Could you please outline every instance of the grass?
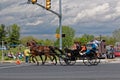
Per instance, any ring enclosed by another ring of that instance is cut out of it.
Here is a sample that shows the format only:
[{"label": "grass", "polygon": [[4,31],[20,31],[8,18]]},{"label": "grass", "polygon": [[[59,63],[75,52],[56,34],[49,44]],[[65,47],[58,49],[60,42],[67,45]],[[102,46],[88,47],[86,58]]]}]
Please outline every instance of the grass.
[{"label": "grass", "polygon": [[[26,47],[18,47],[14,48],[10,48],[7,50],[3,50],[4,60],[15,60],[12,58],[10,58],[6,55],[11,51],[15,56],[17,53],[18,52],[22,52],[23,54],[23,52],[25,48]],[[0,60],[2,60],[2,50],[0,50]],[[20,59],[23,60],[25,59]]]}]

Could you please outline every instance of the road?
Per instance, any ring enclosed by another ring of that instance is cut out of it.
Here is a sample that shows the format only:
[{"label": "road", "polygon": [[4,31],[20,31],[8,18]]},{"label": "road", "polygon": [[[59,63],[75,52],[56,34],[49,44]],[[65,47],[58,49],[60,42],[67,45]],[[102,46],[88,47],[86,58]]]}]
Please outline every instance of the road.
[{"label": "road", "polygon": [[0,80],[120,80],[120,63],[102,63],[96,66],[85,66],[85,65],[81,63],[77,63],[76,65],[72,66],[63,66],[59,65],[59,64],[55,66],[50,64],[47,64],[43,66],[44,65],[37,66],[34,64],[25,64],[17,65],[13,63],[14,64],[4,64],[0,65]]}]

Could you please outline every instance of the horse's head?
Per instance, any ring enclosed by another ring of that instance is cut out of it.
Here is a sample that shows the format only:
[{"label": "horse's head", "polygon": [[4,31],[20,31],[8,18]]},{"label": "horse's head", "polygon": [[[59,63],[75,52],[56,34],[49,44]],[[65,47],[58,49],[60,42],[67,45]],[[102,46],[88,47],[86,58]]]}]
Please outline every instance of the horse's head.
[{"label": "horse's head", "polygon": [[26,44],[27,47],[32,46],[32,45],[29,40]]}]

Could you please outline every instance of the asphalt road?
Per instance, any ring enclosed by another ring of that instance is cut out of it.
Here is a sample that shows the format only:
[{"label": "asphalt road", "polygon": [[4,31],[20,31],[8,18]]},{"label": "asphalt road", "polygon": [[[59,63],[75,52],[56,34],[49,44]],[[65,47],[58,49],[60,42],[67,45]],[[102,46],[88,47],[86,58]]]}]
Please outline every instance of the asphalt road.
[{"label": "asphalt road", "polygon": [[11,64],[7,63],[9,64],[0,64],[0,80],[120,80],[120,63],[102,63],[96,66],[85,66],[85,65],[81,63],[77,63],[76,65],[72,66],[64,66],[56,65],[56,66],[49,64],[37,66],[34,64],[20,64],[22,65]]}]

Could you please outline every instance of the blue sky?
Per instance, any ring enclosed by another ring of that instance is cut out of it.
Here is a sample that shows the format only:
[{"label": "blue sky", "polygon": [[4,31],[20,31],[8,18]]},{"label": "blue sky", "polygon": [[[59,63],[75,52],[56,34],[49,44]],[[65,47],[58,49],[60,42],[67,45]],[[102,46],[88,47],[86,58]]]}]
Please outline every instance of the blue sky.
[{"label": "blue sky", "polygon": [[[76,32],[76,36],[80,36],[83,34],[89,34],[98,36],[101,35],[107,35],[111,36],[113,31],[120,28],[120,0],[62,0],[62,12],[63,16],[62,21],[62,25],[66,25],[72,27]],[[41,39],[55,39],[55,31],[57,27],[58,29],[58,24],[59,20],[58,17],[50,12],[49,12],[42,8],[37,6],[38,5],[26,4],[27,0],[3,0],[1,1],[0,2],[0,24],[4,24],[7,26],[8,26],[15,23],[16,24],[18,24],[21,28],[21,36],[32,36]],[[59,8],[58,3],[59,5],[59,0],[52,0],[52,4],[51,9],[57,12],[59,12]],[[38,3],[45,5],[45,0],[38,0]]]}]

